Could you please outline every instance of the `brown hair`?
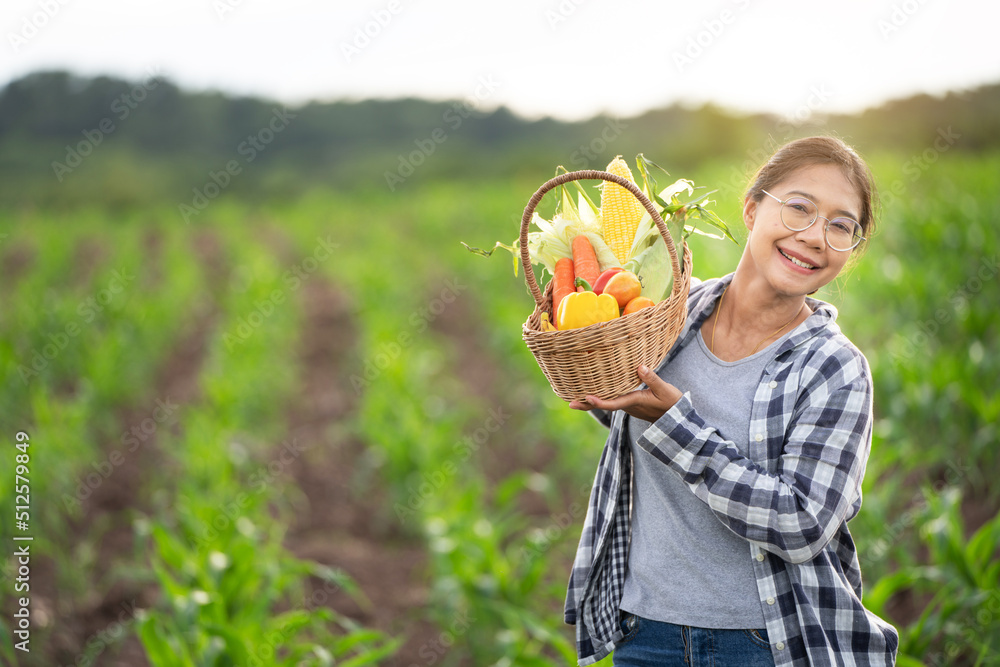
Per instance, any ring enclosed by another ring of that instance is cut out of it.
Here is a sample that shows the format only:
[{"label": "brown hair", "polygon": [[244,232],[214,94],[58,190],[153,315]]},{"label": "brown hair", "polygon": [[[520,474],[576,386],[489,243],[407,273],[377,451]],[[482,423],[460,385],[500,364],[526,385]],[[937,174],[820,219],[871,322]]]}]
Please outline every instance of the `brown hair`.
[{"label": "brown hair", "polygon": [[[855,188],[861,200],[860,222],[865,237],[869,240],[875,229],[876,210],[878,205],[876,186],[870,168],[854,149],[838,138],[826,136],[814,136],[794,140],[781,147],[755,172],[743,200],[750,198],[759,203],[764,197],[763,190],[768,189],[779,183],[799,168],[820,164],[833,164],[840,167],[844,175]],[[868,244],[865,240],[857,247],[858,251]]]}]

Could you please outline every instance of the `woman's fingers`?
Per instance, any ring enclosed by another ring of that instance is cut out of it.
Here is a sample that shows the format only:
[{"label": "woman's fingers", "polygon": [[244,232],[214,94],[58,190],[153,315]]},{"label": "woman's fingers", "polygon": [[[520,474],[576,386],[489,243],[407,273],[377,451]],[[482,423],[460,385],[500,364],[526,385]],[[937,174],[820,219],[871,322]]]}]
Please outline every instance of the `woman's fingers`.
[{"label": "woman's fingers", "polygon": [[640,365],[637,373],[639,377],[647,386],[652,393],[659,399],[666,400],[668,396],[671,385],[646,366]]},{"label": "woman's fingers", "polygon": [[637,376],[648,388],[633,391],[612,399],[603,399],[589,395],[583,400],[570,401],[569,408],[581,410],[588,410],[596,408],[609,411],[623,410],[629,414],[650,421],[654,421],[676,403],[681,394],[677,389],[657,375],[645,365],[640,365],[637,370]]}]

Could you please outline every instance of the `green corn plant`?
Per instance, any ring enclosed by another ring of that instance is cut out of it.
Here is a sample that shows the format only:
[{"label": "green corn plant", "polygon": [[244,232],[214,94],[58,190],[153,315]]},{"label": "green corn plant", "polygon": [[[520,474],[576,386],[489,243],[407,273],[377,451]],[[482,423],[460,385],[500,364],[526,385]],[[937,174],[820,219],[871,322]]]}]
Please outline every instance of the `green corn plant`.
[{"label": "green corn plant", "polygon": [[[163,594],[159,606],[141,612],[137,632],[152,664],[214,666],[373,664],[394,654],[399,642],[362,627],[316,603],[337,592],[345,592],[364,604],[365,600],[350,578],[337,570],[287,555],[280,543],[280,530],[257,527],[246,519],[214,540],[210,550],[200,550],[178,538],[179,530],[155,521],[140,529],[148,532],[153,554],[153,568]],[[322,597],[306,594],[303,582],[308,578],[318,580]]]},{"label": "green corn plant", "polygon": [[967,538],[961,511],[961,494],[958,488],[950,488],[940,493],[925,489],[926,507],[919,520],[919,532],[928,551],[927,564],[915,564],[903,567],[879,580],[866,597],[866,602],[875,610],[882,610],[893,595],[908,591],[929,597],[920,618],[901,630],[900,653],[908,659],[930,665],[995,664],[1000,651],[1000,559],[1000,513]]}]

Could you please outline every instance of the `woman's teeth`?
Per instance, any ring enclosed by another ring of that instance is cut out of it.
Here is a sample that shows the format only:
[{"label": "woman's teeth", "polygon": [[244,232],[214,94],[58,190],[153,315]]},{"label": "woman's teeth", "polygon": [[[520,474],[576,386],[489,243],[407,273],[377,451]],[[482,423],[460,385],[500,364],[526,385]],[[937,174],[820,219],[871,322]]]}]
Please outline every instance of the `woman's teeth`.
[{"label": "woman's teeth", "polygon": [[816,269],[817,267],[813,266],[795,258],[790,256],[783,251],[779,247],[779,252],[786,258],[796,265],[804,268],[811,269]]}]

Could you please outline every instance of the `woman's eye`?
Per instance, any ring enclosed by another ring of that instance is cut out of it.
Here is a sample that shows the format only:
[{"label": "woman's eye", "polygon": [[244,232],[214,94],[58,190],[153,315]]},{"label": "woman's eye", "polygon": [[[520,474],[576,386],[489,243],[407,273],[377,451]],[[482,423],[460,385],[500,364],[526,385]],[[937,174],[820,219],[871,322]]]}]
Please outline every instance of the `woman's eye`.
[{"label": "woman's eye", "polygon": [[853,234],[854,229],[854,225],[841,220],[834,220],[830,225],[837,231],[846,234]]}]

